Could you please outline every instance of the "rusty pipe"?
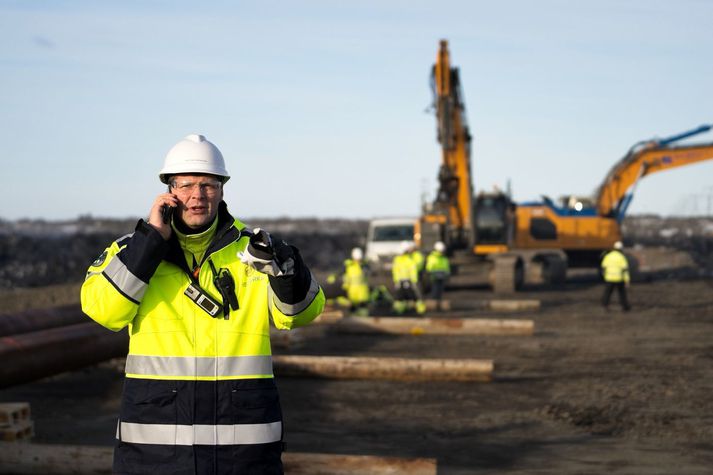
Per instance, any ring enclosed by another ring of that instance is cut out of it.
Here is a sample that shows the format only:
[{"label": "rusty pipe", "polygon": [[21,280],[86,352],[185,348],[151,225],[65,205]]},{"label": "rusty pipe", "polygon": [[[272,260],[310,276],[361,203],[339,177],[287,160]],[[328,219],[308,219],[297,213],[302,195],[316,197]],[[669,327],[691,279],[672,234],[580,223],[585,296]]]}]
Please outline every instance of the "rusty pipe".
[{"label": "rusty pipe", "polygon": [[10,335],[16,335],[75,324],[89,322],[90,320],[81,310],[80,306],[76,304],[72,304],[46,309],[35,309],[7,315],[0,315],[0,337]]},{"label": "rusty pipe", "polygon": [[89,366],[112,358],[126,355],[128,350],[128,335],[126,331],[116,333],[106,329],[95,323],[88,322],[0,338],[0,388],[7,387],[32,381],[48,376]]}]

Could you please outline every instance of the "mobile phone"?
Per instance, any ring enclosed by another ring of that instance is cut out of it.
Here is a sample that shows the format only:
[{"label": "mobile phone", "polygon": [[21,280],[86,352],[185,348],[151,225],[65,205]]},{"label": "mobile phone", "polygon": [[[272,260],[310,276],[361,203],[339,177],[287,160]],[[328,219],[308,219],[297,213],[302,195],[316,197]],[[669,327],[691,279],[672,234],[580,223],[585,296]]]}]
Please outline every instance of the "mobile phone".
[{"label": "mobile phone", "polygon": [[169,224],[171,220],[174,209],[174,208],[168,205],[164,204],[161,209],[162,219],[164,224]]}]

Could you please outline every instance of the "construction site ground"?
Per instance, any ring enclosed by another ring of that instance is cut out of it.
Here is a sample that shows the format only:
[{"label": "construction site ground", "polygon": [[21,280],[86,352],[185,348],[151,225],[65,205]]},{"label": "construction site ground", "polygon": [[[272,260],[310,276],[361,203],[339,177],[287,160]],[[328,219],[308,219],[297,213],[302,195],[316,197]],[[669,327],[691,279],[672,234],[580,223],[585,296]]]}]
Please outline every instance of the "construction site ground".
[{"label": "construction site ground", "polygon": [[[497,473],[502,474],[562,473],[593,474],[709,474],[713,468],[713,282],[703,277],[685,279],[660,278],[634,284],[630,290],[631,312],[620,311],[616,299],[608,313],[599,305],[603,286],[592,275],[554,290],[531,288],[516,297],[541,299],[541,310],[507,314],[488,311],[453,311],[454,317],[533,318],[536,327],[534,336],[349,335],[332,333],[324,326],[315,329],[299,349],[276,349],[274,353],[322,355],[494,359],[495,369],[493,382],[407,382],[290,378],[277,376],[283,407],[287,451],[436,458],[439,474]],[[0,391],[0,401],[30,401],[37,443],[112,445],[122,385],[122,360],[113,360],[97,366]],[[458,304],[494,297],[486,289],[448,292],[447,298]]]}]

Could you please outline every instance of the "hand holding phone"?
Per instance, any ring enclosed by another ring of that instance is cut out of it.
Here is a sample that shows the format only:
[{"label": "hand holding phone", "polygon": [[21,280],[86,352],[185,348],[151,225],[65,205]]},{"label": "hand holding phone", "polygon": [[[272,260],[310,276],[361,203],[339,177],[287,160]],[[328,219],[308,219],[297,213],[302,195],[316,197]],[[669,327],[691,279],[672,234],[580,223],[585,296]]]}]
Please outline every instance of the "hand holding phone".
[{"label": "hand holding phone", "polygon": [[162,219],[162,220],[164,224],[170,224],[172,217],[174,209],[174,208],[168,205],[164,204],[161,209]]},{"label": "hand holding phone", "polygon": [[172,216],[175,209],[179,203],[177,197],[170,193],[161,193],[155,200],[149,215],[148,223],[160,233],[164,240],[168,240],[170,237],[172,232],[171,223]]}]

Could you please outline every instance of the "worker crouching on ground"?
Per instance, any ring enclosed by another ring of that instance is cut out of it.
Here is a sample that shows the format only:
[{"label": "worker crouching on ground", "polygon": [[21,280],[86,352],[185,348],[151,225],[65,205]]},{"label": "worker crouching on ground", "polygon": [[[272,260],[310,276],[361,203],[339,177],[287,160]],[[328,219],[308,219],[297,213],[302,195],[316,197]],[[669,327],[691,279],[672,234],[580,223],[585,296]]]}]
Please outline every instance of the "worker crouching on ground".
[{"label": "worker crouching on ground", "polygon": [[601,266],[605,287],[602,299],[602,305],[608,310],[611,294],[615,288],[618,292],[620,305],[624,311],[629,311],[630,307],[627,296],[627,290],[630,280],[628,261],[622,250],[624,245],[618,240],[614,245],[612,250],[606,253],[602,259]]},{"label": "worker crouching on ground", "polygon": [[368,268],[363,261],[363,253],[362,249],[357,247],[351,250],[351,259],[344,260],[344,273],[342,277],[342,287],[346,293],[347,303],[351,312],[360,315],[368,316],[368,306],[370,299],[370,292],[367,278]]},{"label": "worker crouching on ground", "polygon": [[411,244],[407,242],[403,242],[400,249],[400,254],[395,257],[392,264],[392,276],[395,288],[394,312],[398,314],[403,314],[414,310],[419,314],[425,313],[426,307],[422,299],[419,287],[419,276],[418,265],[411,256]]},{"label": "worker crouching on ground", "polygon": [[155,198],[147,221],[139,220],[134,233],[114,241],[89,268],[81,293],[82,310],[101,325],[117,332],[128,325],[130,340],[114,457],[113,474],[222,474],[243,473],[282,474],[283,430],[281,408],[273,376],[269,328],[269,315],[277,328],[285,330],[309,323],[321,313],[325,301],[323,293],[296,249],[262,230],[248,231],[242,223],[229,214],[222,190],[229,177],[221,152],[201,135],[188,135],[169,151],[159,178],[169,189]]},{"label": "worker crouching on ground", "polygon": [[436,302],[436,306],[439,311],[442,309],[442,297],[448,277],[450,276],[450,266],[448,258],[445,254],[446,247],[443,242],[439,241],[434,244],[434,250],[428,256],[426,260],[426,271],[429,276],[431,284],[431,296]]}]

